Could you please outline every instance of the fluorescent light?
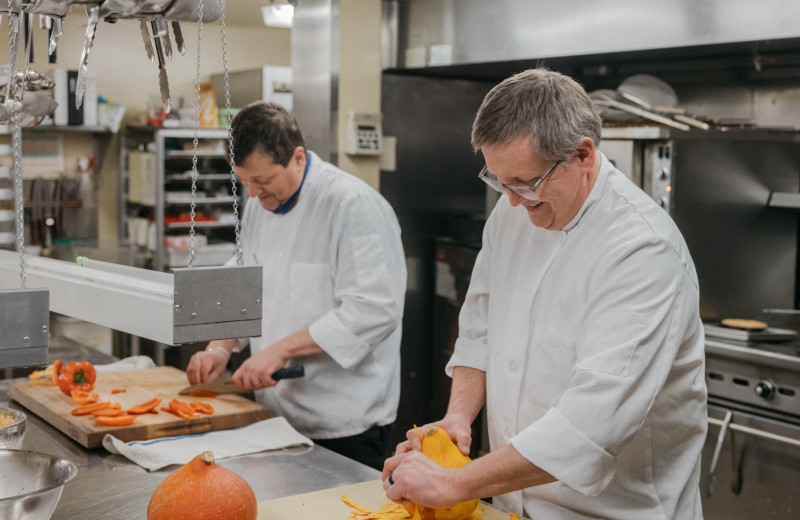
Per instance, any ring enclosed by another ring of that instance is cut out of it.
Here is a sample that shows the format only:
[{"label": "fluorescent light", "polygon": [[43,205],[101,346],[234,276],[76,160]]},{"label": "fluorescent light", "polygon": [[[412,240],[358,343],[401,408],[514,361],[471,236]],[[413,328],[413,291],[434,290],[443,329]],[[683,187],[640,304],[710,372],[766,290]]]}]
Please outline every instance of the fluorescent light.
[{"label": "fluorescent light", "polygon": [[276,27],[291,28],[293,19],[294,9],[293,5],[283,4],[272,4],[272,5],[261,7],[262,14],[265,25]]}]

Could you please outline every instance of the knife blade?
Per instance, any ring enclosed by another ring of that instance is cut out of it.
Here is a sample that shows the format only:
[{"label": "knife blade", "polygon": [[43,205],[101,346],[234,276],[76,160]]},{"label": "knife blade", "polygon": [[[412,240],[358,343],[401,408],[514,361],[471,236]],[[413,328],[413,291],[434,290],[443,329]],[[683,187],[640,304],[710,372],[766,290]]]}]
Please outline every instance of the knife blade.
[{"label": "knife blade", "polygon": [[[215,392],[220,394],[231,393],[248,393],[236,385],[230,377],[221,377],[212,381],[189,386],[180,390],[179,395],[188,395],[197,390],[201,390]],[[304,377],[305,373],[303,364],[283,368],[272,374],[272,378],[276,380],[294,378]]]},{"label": "knife blade", "polygon": [[76,89],[75,108],[80,109],[83,101],[87,72],[88,74],[88,60],[93,44],[99,19],[99,5],[93,5],[86,8],[88,16],[88,22],[84,39],[84,45],[80,62]]}]

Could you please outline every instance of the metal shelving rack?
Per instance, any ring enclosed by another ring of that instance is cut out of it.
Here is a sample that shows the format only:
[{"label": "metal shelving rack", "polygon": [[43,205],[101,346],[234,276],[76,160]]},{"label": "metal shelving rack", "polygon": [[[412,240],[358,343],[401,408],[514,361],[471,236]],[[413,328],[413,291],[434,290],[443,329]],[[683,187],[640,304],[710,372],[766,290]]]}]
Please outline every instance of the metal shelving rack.
[{"label": "metal shelving rack", "polygon": [[[128,241],[127,223],[132,210],[145,205],[132,203],[129,198],[130,178],[130,167],[129,156],[131,151],[146,148],[150,142],[156,156],[155,195],[152,208],[156,232],[156,247],[152,257],[152,269],[166,271],[173,267],[186,267],[186,265],[170,265],[164,239],[170,232],[189,231],[189,222],[168,222],[164,220],[170,212],[180,210],[188,212],[191,201],[187,199],[168,200],[166,195],[167,187],[185,183],[188,189],[192,178],[186,172],[191,169],[192,149],[169,149],[168,143],[175,145],[175,141],[190,148],[195,135],[194,129],[188,128],[177,129],[144,127],[126,127],[120,137],[120,162],[119,235],[124,242]],[[231,186],[230,166],[228,162],[227,129],[198,129],[198,139],[205,143],[218,141],[212,150],[204,149],[198,150],[198,182],[218,187]],[[225,235],[230,231],[230,242],[234,241],[234,223],[230,221],[200,221],[195,221],[195,229],[201,232],[214,233],[218,236]],[[232,196],[196,196],[197,211],[233,205]],[[244,200],[243,187],[237,182],[238,198]],[[185,166],[180,173],[176,171],[175,163]],[[202,260],[203,254],[201,249],[197,255],[197,260]]]}]

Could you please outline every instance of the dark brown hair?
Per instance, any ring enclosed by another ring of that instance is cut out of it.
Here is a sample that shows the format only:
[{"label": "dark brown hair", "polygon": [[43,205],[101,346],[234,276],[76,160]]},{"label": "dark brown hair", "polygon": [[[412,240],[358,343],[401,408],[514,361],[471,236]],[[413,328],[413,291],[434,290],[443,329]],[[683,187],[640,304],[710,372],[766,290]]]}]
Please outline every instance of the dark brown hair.
[{"label": "dark brown hair", "polygon": [[267,102],[258,101],[249,104],[244,107],[236,114],[231,123],[234,152],[234,165],[240,165],[254,152],[259,151],[270,156],[274,163],[286,167],[296,147],[301,145],[305,150],[305,143],[303,135],[295,118],[289,112],[279,105]]}]

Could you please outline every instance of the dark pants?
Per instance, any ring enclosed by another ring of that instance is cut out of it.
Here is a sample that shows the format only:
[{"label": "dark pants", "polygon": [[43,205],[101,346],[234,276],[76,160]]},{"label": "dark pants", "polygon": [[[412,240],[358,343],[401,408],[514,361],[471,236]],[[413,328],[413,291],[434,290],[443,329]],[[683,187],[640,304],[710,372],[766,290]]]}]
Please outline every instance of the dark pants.
[{"label": "dark pants", "polygon": [[326,448],[378,470],[382,470],[385,459],[391,455],[393,450],[391,443],[393,424],[382,426],[375,426],[360,434],[354,436],[331,439],[313,439],[315,443]]}]

